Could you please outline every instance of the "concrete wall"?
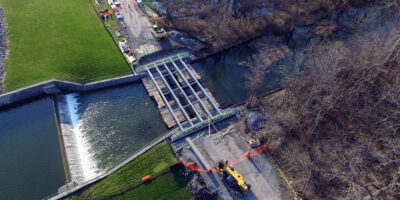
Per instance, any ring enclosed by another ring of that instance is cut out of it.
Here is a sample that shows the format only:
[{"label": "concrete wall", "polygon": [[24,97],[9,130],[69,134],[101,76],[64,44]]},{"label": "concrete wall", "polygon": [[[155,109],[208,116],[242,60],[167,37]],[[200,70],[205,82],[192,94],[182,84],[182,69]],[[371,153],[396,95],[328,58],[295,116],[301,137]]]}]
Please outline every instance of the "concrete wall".
[{"label": "concrete wall", "polygon": [[118,170],[127,164],[135,159],[139,156],[143,154],[156,145],[160,143],[172,135],[177,129],[178,128],[175,128],[157,138],[142,148],[134,154],[113,168],[109,170],[103,174],[84,183],[76,185],[75,183],[68,183],[71,185],[68,185],[69,189],[67,191],[67,185],[65,185],[59,188],[58,194],[55,194],[44,199],[55,200],[56,200],[64,198],[73,193],[92,185],[103,179],[114,172]]},{"label": "concrete wall", "polygon": [[67,81],[55,80],[55,79],[37,84],[32,86],[27,87],[11,92],[0,95],[0,109],[4,107],[10,106],[42,96],[47,96],[62,93],[79,93],[91,91],[105,88],[139,81],[147,75],[145,74],[140,74],[138,75],[129,75],[111,79],[85,84],[81,84]]}]

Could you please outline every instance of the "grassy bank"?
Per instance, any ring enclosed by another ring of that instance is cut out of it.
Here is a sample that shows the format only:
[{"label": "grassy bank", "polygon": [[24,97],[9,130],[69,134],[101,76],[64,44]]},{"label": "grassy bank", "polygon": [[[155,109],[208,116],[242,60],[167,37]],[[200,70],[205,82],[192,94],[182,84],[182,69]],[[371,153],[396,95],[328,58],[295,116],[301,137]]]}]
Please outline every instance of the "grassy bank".
[{"label": "grassy bank", "polygon": [[0,0],[1,5],[4,9],[6,20],[8,27],[9,53],[5,66],[5,82],[4,86],[6,90],[13,89],[49,79],[56,78],[81,81],[82,80],[94,79],[111,76],[116,74],[129,73],[129,67],[123,58],[118,49],[100,21],[89,1],[70,0],[68,1],[55,1],[33,0],[28,2],[21,0]]},{"label": "grassy bank", "polygon": [[[168,143],[167,142],[163,142],[154,147],[125,166],[97,183],[75,194],[71,195],[68,199],[74,200],[81,199],[90,199],[104,197],[115,193],[115,196],[105,199],[174,199],[179,196],[179,199],[191,199],[190,194],[186,192],[186,184],[183,178],[175,172],[166,167],[168,167],[175,162],[175,157]],[[152,181],[142,184],[141,183],[141,178],[150,173],[153,177]]]}]

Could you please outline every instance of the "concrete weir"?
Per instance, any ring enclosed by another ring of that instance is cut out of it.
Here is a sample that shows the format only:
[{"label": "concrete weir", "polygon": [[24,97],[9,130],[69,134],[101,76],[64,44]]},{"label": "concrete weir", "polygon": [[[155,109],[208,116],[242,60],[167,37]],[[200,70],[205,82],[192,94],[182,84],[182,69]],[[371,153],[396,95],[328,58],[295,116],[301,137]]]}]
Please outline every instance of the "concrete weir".
[{"label": "concrete weir", "polygon": [[79,184],[84,182],[87,180],[96,176],[95,172],[93,170],[96,168],[93,165],[95,164],[88,155],[87,148],[83,137],[79,129],[79,117],[77,113],[77,104],[76,99],[77,94],[71,94],[67,95],[59,94],[53,97],[55,103],[56,111],[56,115],[58,126],[61,147],[63,154],[63,162],[67,179],[67,182],[71,182],[75,184]]}]

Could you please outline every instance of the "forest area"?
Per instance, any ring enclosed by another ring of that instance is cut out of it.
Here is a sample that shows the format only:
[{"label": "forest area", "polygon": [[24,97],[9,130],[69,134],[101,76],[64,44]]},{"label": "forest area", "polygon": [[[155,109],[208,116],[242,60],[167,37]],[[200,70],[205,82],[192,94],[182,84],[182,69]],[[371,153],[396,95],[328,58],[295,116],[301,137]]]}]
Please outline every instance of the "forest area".
[{"label": "forest area", "polygon": [[294,77],[288,78],[284,91],[274,96],[263,99],[264,128],[257,135],[269,144],[269,150],[267,154],[291,179],[293,188],[305,199],[400,199],[400,99],[400,70],[399,66],[400,58],[400,27],[397,26],[383,37],[381,32],[370,35],[359,35],[354,37],[351,43],[335,42],[328,44],[319,44],[312,46],[307,55],[299,53],[296,57],[300,60],[304,58],[303,69]]},{"label": "forest area", "polygon": [[[261,36],[267,34],[289,37],[295,27],[315,24],[321,26],[326,27],[332,25],[319,21],[329,16],[347,9],[352,6],[361,6],[370,5],[381,0],[319,0],[315,1],[301,0],[254,0],[250,1],[244,0],[200,0],[196,1],[178,0],[160,0],[165,8],[166,19],[171,22],[176,29],[181,30],[209,44],[209,52],[217,52]],[[324,31],[315,31],[315,35],[325,35]]]},{"label": "forest area", "polygon": [[[289,55],[293,73],[284,80],[283,91],[256,101],[249,101],[250,109],[261,105],[264,118],[263,130],[253,134],[270,145],[266,154],[282,171],[288,178],[291,186],[300,198],[309,199],[400,199],[400,42],[399,3],[387,4],[380,7],[393,20],[387,24],[384,19],[371,31],[365,32],[357,30],[344,40],[327,40],[319,38],[312,40],[306,48],[293,50]],[[266,70],[266,65],[249,65],[255,75],[252,84],[256,86],[259,82],[257,78]],[[268,58],[260,53],[252,59],[260,63],[265,62]]]}]

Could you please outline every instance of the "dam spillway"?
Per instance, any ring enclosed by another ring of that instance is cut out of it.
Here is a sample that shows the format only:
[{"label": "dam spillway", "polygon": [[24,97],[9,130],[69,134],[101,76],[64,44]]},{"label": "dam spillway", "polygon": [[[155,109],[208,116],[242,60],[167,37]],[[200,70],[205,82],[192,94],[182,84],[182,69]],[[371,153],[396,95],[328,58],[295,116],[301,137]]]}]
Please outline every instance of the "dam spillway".
[{"label": "dam spillway", "polygon": [[98,172],[97,172],[95,167],[95,163],[90,156],[89,151],[90,147],[80,128],[81,124],[80,120],[80,116],[78,112],[78,107],[79,105],[77,99],[79,95],[77,94],[72,94],[64,95],[60,94],[55,97],[56,98],[58,115],[58,120],[62,137],[62,142],[64,145],[65,157],[66,161],[64,161],[67,169],[67,180],[75,182],[79,184],[96,176]]},{"label": "dam spillway", "polygon": [[164,133],[167,129],[163,123],[154,103],[150,99],[141,83],[136,83],[125,85],[87,93],[61,95],[57,98],[58,112],[59,118],[65,118],[59,123],[62,128],[62,132],[67,159],[72,182],[81,183],[87,181],[101,174],[127,158],[147,144]]}]

